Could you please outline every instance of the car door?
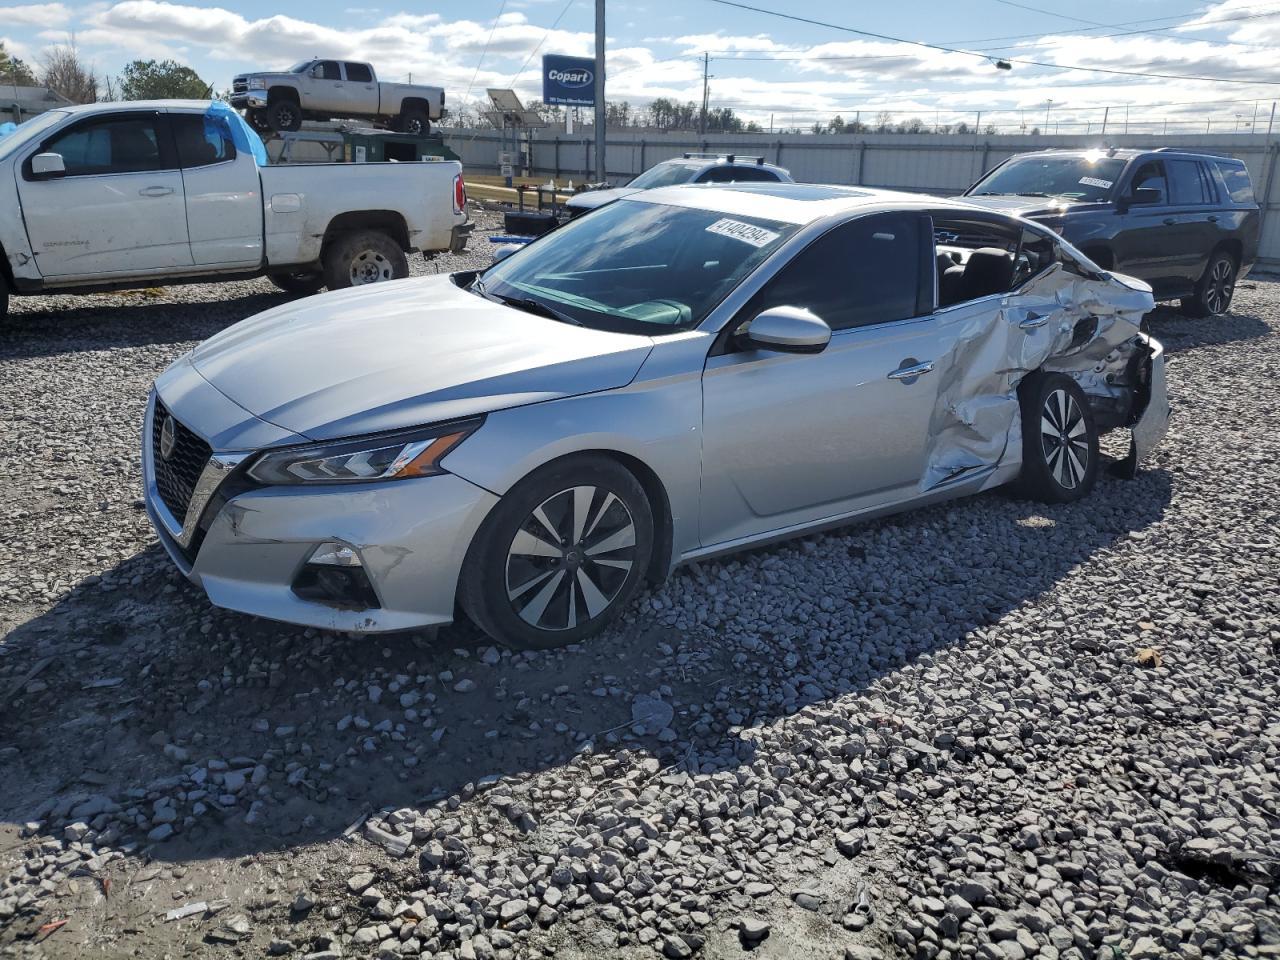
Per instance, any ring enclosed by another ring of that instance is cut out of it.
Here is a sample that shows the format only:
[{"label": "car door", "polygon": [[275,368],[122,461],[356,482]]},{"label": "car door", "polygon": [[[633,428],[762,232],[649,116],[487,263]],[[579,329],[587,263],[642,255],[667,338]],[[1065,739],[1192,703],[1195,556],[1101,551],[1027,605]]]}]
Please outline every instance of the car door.
[{"label": "car door", "polygon": [[1177,221],[1176,230],[1181,245],[1177,252],[1178,273],[1188,288],[1198,280],[1206,268],[1210,254],[1219,238],[1218,223],[1220,212],[1213,204],[1216,194],[1206,170],[1200,161],[1188,158],[1170,158],[1165,161],[1170,185],[1170,213]]},{"label": "car door", "polygon": [[332,60],[320,60],[311,67],[307,82],[302,85],[302,106],[305,111],[313,111],[328,116],[341,116],[348,112],[349,102],[347,97],[346,88],[339,63]]},{"label": "car door", "polygon": [[933,316],[932,243],[928,218],[912,213],[883,213],[853,219],[817,238],[771,279],[730,323],[732,330],[769,307],[786,305],[808,309],[828,322],[833,331],[830,345],[816,356],[736,349],[729,339],[708,358],[704,373],[704,453],[701,498],[701,538],[707,547],[913,497],[917,491],[925,460],[925,439],[935,403],[938,378],[931,366],[939,348]]},{"label": "car door", "polygon": [[192,259],[197,266],[211,265],[255,267],[261,262],[263,250],[263,206],[256,162],[250,154],[238,154],[226,120],[199,113],[172,112],[168,116],[181,169]]},{"label": "car door", "polygon": [[[58,279],[94,278],[102,276],[178,272],[192,265],[182,179],[162,114],[155,111],[129,111],[90,117],[59,130],[26,156],[18,175],[18,189],[27,231],[42,277]],[[62,155],[66,175],[42,180],[31,171],[31,155],[44,152]]]},{"label": "car door", "polygon": [[343,62],[345,89],[349,112],[353,115],[376,115],[379,111],[379,91],[371,68],[368,64],[356,62]]},{"label": "car door", "polygon": [[[1116,215],[1124,218],[1112,244],[1115,271],[1138,277],[1152,284],[1158,298],[1181,290],[1186,282],[1188,249],[1194,245],[1193,232],[1178,216],[1178,209],[1172,205],[1166,162],[1155,157],[1140,162],[1120,191]],[[1156,202],[1140,203],[1135,201],[1135,192],[1138,188],[1158,191]]]}]

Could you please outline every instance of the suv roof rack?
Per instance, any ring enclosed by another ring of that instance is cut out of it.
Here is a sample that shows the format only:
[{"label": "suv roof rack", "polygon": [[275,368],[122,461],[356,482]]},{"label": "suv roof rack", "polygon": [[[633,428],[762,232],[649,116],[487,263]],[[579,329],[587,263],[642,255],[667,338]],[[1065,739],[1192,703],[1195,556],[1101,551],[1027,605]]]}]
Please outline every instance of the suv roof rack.
[{"label": "suv roof rack", "polygon": [[682,156],[683,159],[722,159],[730,163],[739,162],[751,162],[761,166],[766,162],[764,156],[750,156],[730,154],[700,153],[685,152]]}]

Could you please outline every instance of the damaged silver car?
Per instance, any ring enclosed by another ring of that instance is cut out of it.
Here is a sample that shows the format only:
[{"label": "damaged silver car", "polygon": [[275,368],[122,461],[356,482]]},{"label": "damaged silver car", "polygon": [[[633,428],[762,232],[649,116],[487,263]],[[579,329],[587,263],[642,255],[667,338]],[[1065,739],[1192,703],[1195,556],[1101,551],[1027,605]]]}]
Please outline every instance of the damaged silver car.
[{"label": "damaged silver car", "polygon": [[300,624],[364,633],[449,623],[460,608],[492,637],[516,647],[549,647],[598,633],[648,581],[660,579],[679,563],[1016,482],[1026,496],[1063,503],[1087,496],[1100,470],[1099,434],[1122,427],[1130,432],[1129,471],[1161,440],[1169,420],[1161,346],[1139,328],[1153,301],[1147,284],[1104,272],[1054,234],[1031,222],[953,201],[850,187],[744,184],[655,190],[619,201],[540,239],[489,269],[330,294],[279,307],[228,329],[177,362],[158,379],[148,408],[143,457],[147,509],[171,558],[220,606]]}]

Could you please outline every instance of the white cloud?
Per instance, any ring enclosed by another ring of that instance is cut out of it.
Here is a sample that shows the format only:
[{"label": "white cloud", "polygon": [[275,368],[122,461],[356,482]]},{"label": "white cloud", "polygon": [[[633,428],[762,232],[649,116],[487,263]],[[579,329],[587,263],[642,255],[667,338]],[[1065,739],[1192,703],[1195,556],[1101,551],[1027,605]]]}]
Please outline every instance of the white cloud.
[{"label": "white cloud", "polygon": [[71,11],[61,3],[10,6],[0,6],[0,24],[10,28],[21,25],[45,27],[68,23],[71,18]]}]

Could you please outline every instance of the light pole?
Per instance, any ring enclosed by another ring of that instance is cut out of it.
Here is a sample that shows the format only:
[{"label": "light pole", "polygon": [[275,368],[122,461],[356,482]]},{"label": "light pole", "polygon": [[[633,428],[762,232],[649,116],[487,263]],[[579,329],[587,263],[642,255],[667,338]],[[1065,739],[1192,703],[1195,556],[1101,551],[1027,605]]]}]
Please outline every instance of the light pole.
[{"label": "light pole", "polygon": [[1046,104],[1045,125],[1045,132],[1047,136],[1051,108],[1053,103],[1053,99],[1048,99]]},{"label": "light pole", "polygon": [[595,109],[595,178],[597,182],[604,182],[607,178],[605,157],[606,153],[605,54],[605,0],[596,0],[595,5],[595,78],[594,87]]}]

